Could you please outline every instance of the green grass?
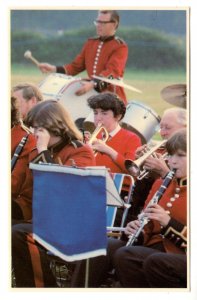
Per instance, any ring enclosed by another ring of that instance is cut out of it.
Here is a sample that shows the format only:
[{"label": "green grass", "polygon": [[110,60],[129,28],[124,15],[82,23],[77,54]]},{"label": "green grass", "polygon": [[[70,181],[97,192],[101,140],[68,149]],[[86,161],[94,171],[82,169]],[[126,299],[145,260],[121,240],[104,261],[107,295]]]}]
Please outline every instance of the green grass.
[{"label": "green grass", "polygon": [[[159,115],[161,116],[164,110],[168,108],[172,107],[172,105],[167,103],[161,98],[160,93],[163,88],[169,85],[186,82],[186,77],[184,71],[154,71],[146,70],[148,71],[130,70],[126,69],[125,74],[124,81],[125,83],[133,86],[143,92],[141,94],[125,89],[128,100],[132,100],[139,101],[150,107],[153,110]],[[11,86],[15,85],[20,82],[31,82],[37,84],[46,77],[46,74],[42,74],[36,67],[31,64],[21,65],[13,64],[11,72]],[[82,78],[86,76],[85,72],[77,76]],[[160,135],[156,135],[157,138]]]},{"label": "green grass", "polygon": [[127,71],[127,69],[125,73],[125,78],[129,80],[131,80],[134,78],[138,80],[143,80],[145,79],[149,81],[155,80],[153,81],[162,81],[167,79],[169,81],[174,81],[175,79],[175,78],[181,82],[184,82],[185,80],[185,73],[181,70],[165,70],[161,71],[157,70],[146,70],[148,71],[142,70],[131,70]]},{"label": "green grass", "polygon": [[11,66],[11,86],[13,86],[19,83],[20,82],[30,82],[36,84],[38,84],[43,78],[44,80],[45,75],[42,74],[39,70],[39,69],[33,66],[27,65],[19,65],[15,64]]}]

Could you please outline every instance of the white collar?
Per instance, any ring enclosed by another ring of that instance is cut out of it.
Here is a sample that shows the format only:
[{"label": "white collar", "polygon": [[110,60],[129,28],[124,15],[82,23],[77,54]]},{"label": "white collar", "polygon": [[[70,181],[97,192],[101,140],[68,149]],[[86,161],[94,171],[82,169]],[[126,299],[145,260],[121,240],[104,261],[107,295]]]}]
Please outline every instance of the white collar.
[{"label": "white collar", "polygon": [[108,134],[110,135],[108,136],[112,137],[116,135],[119,131],[121,128],[119,124],[118,124],[116,128]]}]

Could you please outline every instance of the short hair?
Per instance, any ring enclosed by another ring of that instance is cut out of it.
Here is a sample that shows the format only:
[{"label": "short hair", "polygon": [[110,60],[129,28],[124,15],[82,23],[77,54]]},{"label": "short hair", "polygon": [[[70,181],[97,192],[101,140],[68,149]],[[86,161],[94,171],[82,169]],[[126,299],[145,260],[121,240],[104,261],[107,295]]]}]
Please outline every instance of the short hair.
[{"label": "short hair", "polygon": [[108,14],[108,12],[111,16],[111,21],[115,21],[113,22],[117,23],[116,29],[117,29],[119,25],[120,19],[118,12],[115,10],[101,10],[97,13],[102,14]]},{"label": "short hair", "polygon": [[166,148],[169,155],[173,155],[175,153],[179,150],[181,150],[185,152],[187,151],[187,132],[185,128],[181,129],[180,129],[173,134],[168,140],[166,143]]},{"label": "short hair", "polygon": [[28,101],[33,97],[34,97],[38,100],[36,101],[39,102],[43,100],[43,96],[41,92],[38,87],[32,84],[28,83],[20,83],[12,88],[12,93],[16,91],[22,90],[22,92],[23,98],[27,100]]},{"label": "short hair", "polygon": [[60,136],[69,140],[73,140],[75,139],[82,140],[82,135],[76,126],[69,113],[62,104],[53,99],[51,100],[46,100],[39,103],[34,106],[28,113],[24,121],[28,127],[34,127],[36,123],[38,127],[42,127],[48,130],[52,134],[56,136]]},{"label": "short hair", "polygon": [[120,100],[116,94],[109,92],[103,92],[105,93],[100,93],[97,95],[92,96],[87,100],[88,104],[91,109],[95,109],[99,108],[105,111],[110,110],[113,112],[114,117],[121,116],[121,117],[120,121],[124,116],[126,111],[126,107],[122,100]]},{"label": "short hair", "polygon": [[178,123],[184,125],[182,126],[186,126],[187,124],[187,120],[186,109],[178,107],[171,107],[173,108],[166,109],[163,114],[163,118],[166,114],[170,113],[174,113],[177,117],[177,119]]}]

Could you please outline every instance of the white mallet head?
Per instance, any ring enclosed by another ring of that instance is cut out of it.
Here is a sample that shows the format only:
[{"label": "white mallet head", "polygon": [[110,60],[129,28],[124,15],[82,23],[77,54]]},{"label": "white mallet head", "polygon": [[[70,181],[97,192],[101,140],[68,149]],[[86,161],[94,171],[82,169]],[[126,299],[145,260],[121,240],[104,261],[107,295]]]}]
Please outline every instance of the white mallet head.
[{"label": "white mallet head", "polygon": [[24,57],[31,60],[36,66],[40,66],[38,65],[40,64],[38,60],[33,57],[31,52],[32,51],[28,50],[24,53]]},{"label": "white mallet head", "polygon": [[27,50],[24,54],[25,59],[26,58],[30,58],[32,55],[31,56],[31,51]]}]

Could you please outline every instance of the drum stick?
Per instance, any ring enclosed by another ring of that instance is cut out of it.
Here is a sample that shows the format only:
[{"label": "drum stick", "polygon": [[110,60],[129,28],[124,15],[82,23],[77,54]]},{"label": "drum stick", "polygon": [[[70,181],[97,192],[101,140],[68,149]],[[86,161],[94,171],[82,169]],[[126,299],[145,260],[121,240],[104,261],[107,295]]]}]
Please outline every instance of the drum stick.
[{"label": "drum stick", "polygon": [[101,77],[96,75],[93,75],[92,77],[99,80],[109,83],[113,85],[116,85],[130,90],[140,93],[142,93],[142,91],[130,85],[124,83],[123,80],[115,79],[110,79],[105,77]]},{"label": "drum stick", "polygon": [[38,67],[40,63],[38,60],[33,57],[31,51],[27,50],[24,54],[24,57],[31,60],[34,64]]}]

